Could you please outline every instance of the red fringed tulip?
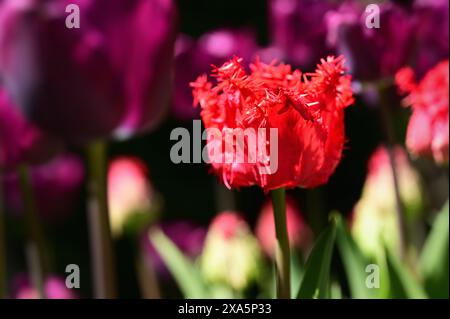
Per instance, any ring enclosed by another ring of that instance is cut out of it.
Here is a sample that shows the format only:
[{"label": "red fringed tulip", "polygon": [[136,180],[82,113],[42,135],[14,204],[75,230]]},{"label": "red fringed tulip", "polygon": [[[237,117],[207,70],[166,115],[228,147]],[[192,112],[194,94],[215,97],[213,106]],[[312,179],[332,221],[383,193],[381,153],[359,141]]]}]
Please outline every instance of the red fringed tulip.
[{"label": "red fringed tulip", "polygon": [[44,161],[51,157],[57,150],[60,146],[58,141],[44,133],[35,126],[24,119],[12,103],[4,90],[0,86],[0,170],[8,170],[13,169],[20,164],[36,164]]},{"label": "red fringed tulip", "polygon": [[440,63],[428,72],[419,83],[415,82],[413,70],[409,68],[405,68],[399,71],[396,76],[396,81],[401,91],[409,94],[405,100],[405,104],[412,107],[413,111],[408,127],[406,141],[407,147],[413,155],[433,156],[437,163],[447,162],[449,158],[449,61],[447,60]]},{"label": "red fringed tulip", "polygon": [[[69,0],[27,1],[5,0],[0,3],[0,73],[7,89],[13,99],[27,117],[42,128],[69,141],[86,142],[92,139],[114,136],[123,137],[151,128],[159,121],[168,103],[175,34],[176,9],[172,0]],[[65,9],[69,4],[79,6],[80,28],[66,28],[66,19],[71,19]]]},{"label": "red fringed tulip", "polygon": [[[292,70],[290,65],[273,63],[269,64],[262,63],[258,59],[250,66],[251,72],[247,73],[241,64],[242,59],[236,57],[219,67],[215,68],[213,74],[218,81],[215,85],[207,80],[206,75],[201,76],[191,84],[193,88],[194,104],[201,104],[201,116],[208,133],[208,156],[214,171],[228,187],[238,188],[245,186],[257,185],[268,191],[284,187],[313,187],[326,183],[340,161],[345,140],[344,125],[344,109],[353,103],[350,75],[344,75],[344,57],[322,59],[315,72],[303,74],[298,70]],[[231,147],[227,147],[226,139],[230,131],[235,131],[251,129],[258,134],[257,141],[246,138]],[[235,157],[239,150],[244,150],[244,161],[237,161]]]},{"label": "red fringed tulip", "polygon": [[[298,208],[295,203],[291,198],[287,198],[286,205],[286,213],[287,229],[290,246],[293,247],[305,249],[311,243],[312,233],[308,226],[305,222]],[[267,201],[263,206],[255,228],[255,232],[261,246],[266,255],[275,258],[275,248],[276,244],[275,227],[273,208],[271,202]]]}]

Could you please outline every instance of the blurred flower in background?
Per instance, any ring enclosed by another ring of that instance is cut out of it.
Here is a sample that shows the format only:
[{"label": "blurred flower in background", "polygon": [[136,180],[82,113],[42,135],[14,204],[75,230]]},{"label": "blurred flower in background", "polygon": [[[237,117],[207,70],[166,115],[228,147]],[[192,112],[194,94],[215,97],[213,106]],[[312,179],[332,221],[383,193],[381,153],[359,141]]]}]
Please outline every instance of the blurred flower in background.
[{"label": "blurred flower in background", "polygon": [[[64,279],[54,275],[49,275],[45,282],[45,293],[47,299],[77,299],[77,295],[70,289],[67,288]],[[39,294],[37,290],[32,286],[28,278],[25,274],[21,274],[16,276],[13,280],[12,285],[13,297],[16,299],[39,299]]]},{"label": "blurred flower in background", "polygon": [[436,0],[418,0],[410,2],[411,6],[404,6],[388,1],[376,4],[380,7],[380,28],[367,28],[366,21],[370,13],[365,12],[366,5],[360,1],[344,1],[337,10],[331,11],[326,16],[328,27],[327,42],[332,46],[336,47],[337,52],[346,56],[350,72],[357,80],[366,81],[380,80],[384,78],[393,76],[400,68],[406,65],[411,65],[421,76],[427,70],[449,54],[448,37],[448,1]]},{"label": "blurred flower in background", "polygon": [[[28,118],[41,127],[69,141],[84,142],[94,138],[103,138],[113,135],[121,137],[152,128],[164,114],[168,103],[175,36],[176,12],[173,0],[117,0],[25,1],[5,0],[0,3],[0,73],[5,86],[12,99]],[[65,28],[66,7],[69,3],[79,5],[81,26],[78,30]]]},{"label": "blurred flower in background", "polygon": [[[308,250],[313,238],[313,234],[305,222],[303,217],[293,198],[287,197],[286,202],[286,210],[287,228],[290,246],[292,249],[300,249],[303,251]],[[262,208],[255,227],[255,232],[261,247],[266,255],[272,258],[275,258],[275,254],[276,240],[273,207],[270,201],[267,201]]]},{"label": "blurred flower in background", "polygon": [[153,220],[157,218],[160,203],[158,196],[150,182],[148,170],[145,163],[136,157],[117,157],[110,162],[108,172],[108,195],[109,215],[112,233],[114,237],[119,237],[125,232],[138,233],[147,226]]},{"label": "blurred flower in background", "polygon": [[[379,257],[384,250],[384,244],[395,253],[399,254],[399,239],[398,224],[396,212],[396,201],[391,167],[388,152],[384,147],[379,147],[372,155],[369,161],[368,167],[368,171],[361,198],[354,208],[352,219],[352,233],[363,251],[368,255],[374,257]],[[398,145],[394,150],[394,156],[396,165],[399,184],[400,196],[403,204],[406,220],[410,225],[419,217],[422,212],[423,206],[423,199],[420,179],[418,174],[410,164],[407,156],[404,150]]]},{"label": "blurred flower in background", "polygon": [[327,12],[337,7],[336,1],[298,0],[269,0],[269,25],[270,29],[271,45],[280,49],[283,54],[283,60],[308,71],[313,71],[317,62],[321,58],[334,53],[333,47],[328,45],[325,40],[327,35],[327,26],[324,18]]},{"label": "blurred flower in background", "polygon": [[412,107],[412,115],[410,119],[407,132],[406,145],[412,154],[434,157],[435,161],[441,163],[448,162],[449,156],[449,61],[447,60],[440,63],[430,70],[420,82],[416,83],[414,72],[411,68],[405,68],[399,71],[396,76],[396,82],[402,92],[409,94],[404,101],[405,104]]},{"label": "blurred flower in background", "polygon": [[[206,129],[217,129],[223,134],[219,143],[224,143],[225,130],[238,128],[243,129],[266,130],[265,149],[255,151],[255,145],[249,145],[247,140],[240,151],[244,151],[244,163],[240,163],[235,160],[238,147],[233,147],[232,152],[226,148],[210,147],[217,141],[211,133],[208,137],[208,153],[214,172],[228,188],[257,185],[267,191],[283,187],[314,187],[325,183],[333,172],[341,158],[345,138],[344,123],[344,109],[353,103],[351,84],[351,77],[344,74],[344,57],[322,59],[315,72],[305,76],[298,70],[292,70],[290,65],[273,63],[266,64],[258,60],[251,66],[251,73],[247,73],[241,63],[242,59],[236,57],[212,72],[219,82],[214,86],[204,74],[191,84],[196,103],[201,105],[201,116]],[[275,163],[275,154],[266,152],[270,147],[270,152],[276,151],[277,167],[270,174],[264,173],[270,169],[266,157],[263,162],[258,154],[263,153],[270,158],[270,165]],[[277,128],[277,145],[269,141],[269,128]],[[235,162],[229,164],[229,159]]]},{"label": "blurred flower in background", "polygon": [[262,269],[262,254],[257,240],[253,235],[247,223],[239,213],[230,211],[225,211],[216,216],[209,226],[208,232],[201,257],[200,267],[205,279],[212,284],[217,285],[222,285],[230,287],[236,291],[241,292],[257,282],[260,277]]},{"label": "blurred flower in background", "polygon": [[10,170],[15,168],[21,164],[34,164],[41,163],[48,159],[58,151],[61,147],[57,139],[48,135],[40,130],[34,125],[25,120],[20,113],[12,103],[7,94],[0,85],[0,170]]},{"label": "blurred flower in background", "polygon": [[449,1],[445,0],[415,0],[413,8],[418,21],[416,32],[415,31],[416,45],[415,50],[416,56],[412,65],[417,74],[419,80],[422,78],[426,72],[436,65],[440,60],[448,59],[449,53]]},{"label": "blurred flower in background", "polygon": [[[203,248],[204,241],[206,234],[206,229],[193,223],[194,222],[183,220],[176,220],[174,221],[170,221],[162,222],[158,224],[159,229],[171,240],[184,255],[194,261],[200,255]],[[149,239],[148,233],[146,231],[141,238],[141,248],[145,259],[151,266],[160,279],[165,280],[169,279],[169,272],[163,260]]]},{"label": "blurred flower in background", "polygon": [[173,98],[173,112],[176,117],[182,120],[188,120],[199,117],[199,113],[198,108],[193,108],[192,104],[193,100],[192,95],[192,91],[189,86],[189,82],[193,81],[198,74],[209,72],[211,65],[221,65],[234,55],[242,56],[246,60],[250,60],[253,56],[258,48],[256,41],[255,34],[251,31],[247,29],[219,29],[207,33],[196,40],[184,34],[179,35],[176,42],[175,57],[175,86]]},{"label": "blurred flower in background", "polygon": [[[77,202],[84,180],[84,168],[82,160],[78,157],[74,155],[61,155],[44,164],[31,166],[31,182],[35,195],[36,202],[38,210],[42,219],[48,222],[58,222],[63,220],[75,211]],[[20,188],[20,183],[18,175],[13,172],[4,175],[3,180],[6,204],[10,211],[15,214],[20,214],[24,211],[22,194]]]},{"label": "blurred flower in background", "polygon": [[365,23],[369,13],[365,12],[366,5],[359,1],[344,1],[336,10],[328,12],[326,18],[328,26],[327,42],[337,50],[339,54],[343,54],[346,58],[349,71],[357,80],[366,81],[371,81],[394,75],[397,70],[411,61],[416,35],[416,20],[412,18],[411,13],[408,9],[388,1],[376,4],[380,7],[380,28],[368,28]]}]

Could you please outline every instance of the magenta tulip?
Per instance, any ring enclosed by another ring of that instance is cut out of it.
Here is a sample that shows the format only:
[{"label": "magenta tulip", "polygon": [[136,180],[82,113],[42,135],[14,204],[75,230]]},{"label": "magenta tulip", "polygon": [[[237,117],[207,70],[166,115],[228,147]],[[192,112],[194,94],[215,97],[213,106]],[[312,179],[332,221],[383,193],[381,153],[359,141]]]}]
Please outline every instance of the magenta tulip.
[{"label": "magenta tulip", "polygon": [[219,66],[235,55],[241,56],[248,61],[253,58],[259,48],[256,42],[256,38],[254,33],[247,29],[218,29],[205,34],[197,40],[192,39],[186,35],[182,34],[177,38],[175,56],[175,85],[173,97],[173,113],[178,119],[185,120],[190,120],[193,118],[199,118],[199,108],[193,108],[193,102],[192,91],[188,83],[192,81],[201,73],[208,73],[212,64]]},{"label": "magenta tulip", "polygon": [[23,118],[21,114],[12,103],[5,91],[0,86],[0,170],[11,170],[15,168],[20,164],[32,164],[41,163],[57,152],[61,145],[56,139],[43,132]]},{"label": "magenta tulip", "polygon": [[[93,139],[115,136],[123,138],[154,127],[160,120],[168,103],[175,36],[176,9],[172,0],[72,0],[26,1],[6,0],[0,3],[0,73],[7,89],[15,102],[29,119],[42,128],[71,142],[87,142]],[[79,21],[79,28],[69,22]],[[79,12],[69,10],[78,7]]]}]

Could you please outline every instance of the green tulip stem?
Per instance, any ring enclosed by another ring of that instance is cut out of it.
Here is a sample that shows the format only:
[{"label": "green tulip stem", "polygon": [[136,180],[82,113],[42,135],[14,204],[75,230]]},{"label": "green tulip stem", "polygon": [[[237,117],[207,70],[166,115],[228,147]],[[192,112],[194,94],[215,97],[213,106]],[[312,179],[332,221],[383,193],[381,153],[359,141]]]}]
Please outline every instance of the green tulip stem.
[{"label": "green tulip stem", "polygon": [[286,211],[285,188],[280,188],[271,191],[272,202],[274,215],[276,238],[276,250],[275,255],[277,286],[277,298],[282,299],[290,299],[290,251],[286,218]]},{"label": "green tulip stem", "polygon": [[44,299],[46,298],[45,287],[45,276],[46,272],[45,261],[45,246],[44,237],[39,218],[36,205],[29,166],[23,164],[18,167],[17,172],[19,178],[24,207],[24,215],[26,231],[29,237],[25,248],[25,252],[30,278],[33,285],[36,289],[40,298]]},{"label": "green tulip stem", "polygon": [[117,298],[115,262],[114,252],[108,210],[107,195],[106,144],[102,142],[94,142],[88,146],[89,183],[88,188],[89,195],[88,204],[88,215],[90,238],[92,267],[94,283],[94,297],[100,299],[110,299]]},{"label": "green tulip stem", "polygon": [[383,127],[385,138],[385,144],[387,151],[391,168],[392,180],[396,205],[397,224],[399,236],[399,244],[400,258],[402,259],[406,258],[407,240],[406,236],[407,236],[403,202],[401,198],[399,182],[397,168],[394,151],[395,143],[395,134],[392,122],[392,115],[389,106],[389,102],[386,95],[386,88],[380,86],[379,91],[380,107],[381,123]]}]

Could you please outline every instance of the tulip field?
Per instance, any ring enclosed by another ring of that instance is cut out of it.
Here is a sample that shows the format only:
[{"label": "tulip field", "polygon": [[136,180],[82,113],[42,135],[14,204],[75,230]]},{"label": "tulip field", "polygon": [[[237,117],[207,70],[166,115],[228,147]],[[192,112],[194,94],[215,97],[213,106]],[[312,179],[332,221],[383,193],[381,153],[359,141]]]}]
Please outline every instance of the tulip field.
[{"label": "tulip field", "polygon": [[[125,0],[0,0],[0,299],[184,299],[170,309],[179,316],[278,315],[277,299],[449,299],[449,2],[445,0],[341,0],[251,0],[245,1]],[[222,299],[221,304],[195,303],[191,300]],[[253,302],[228,301],[252,298]]]}]

